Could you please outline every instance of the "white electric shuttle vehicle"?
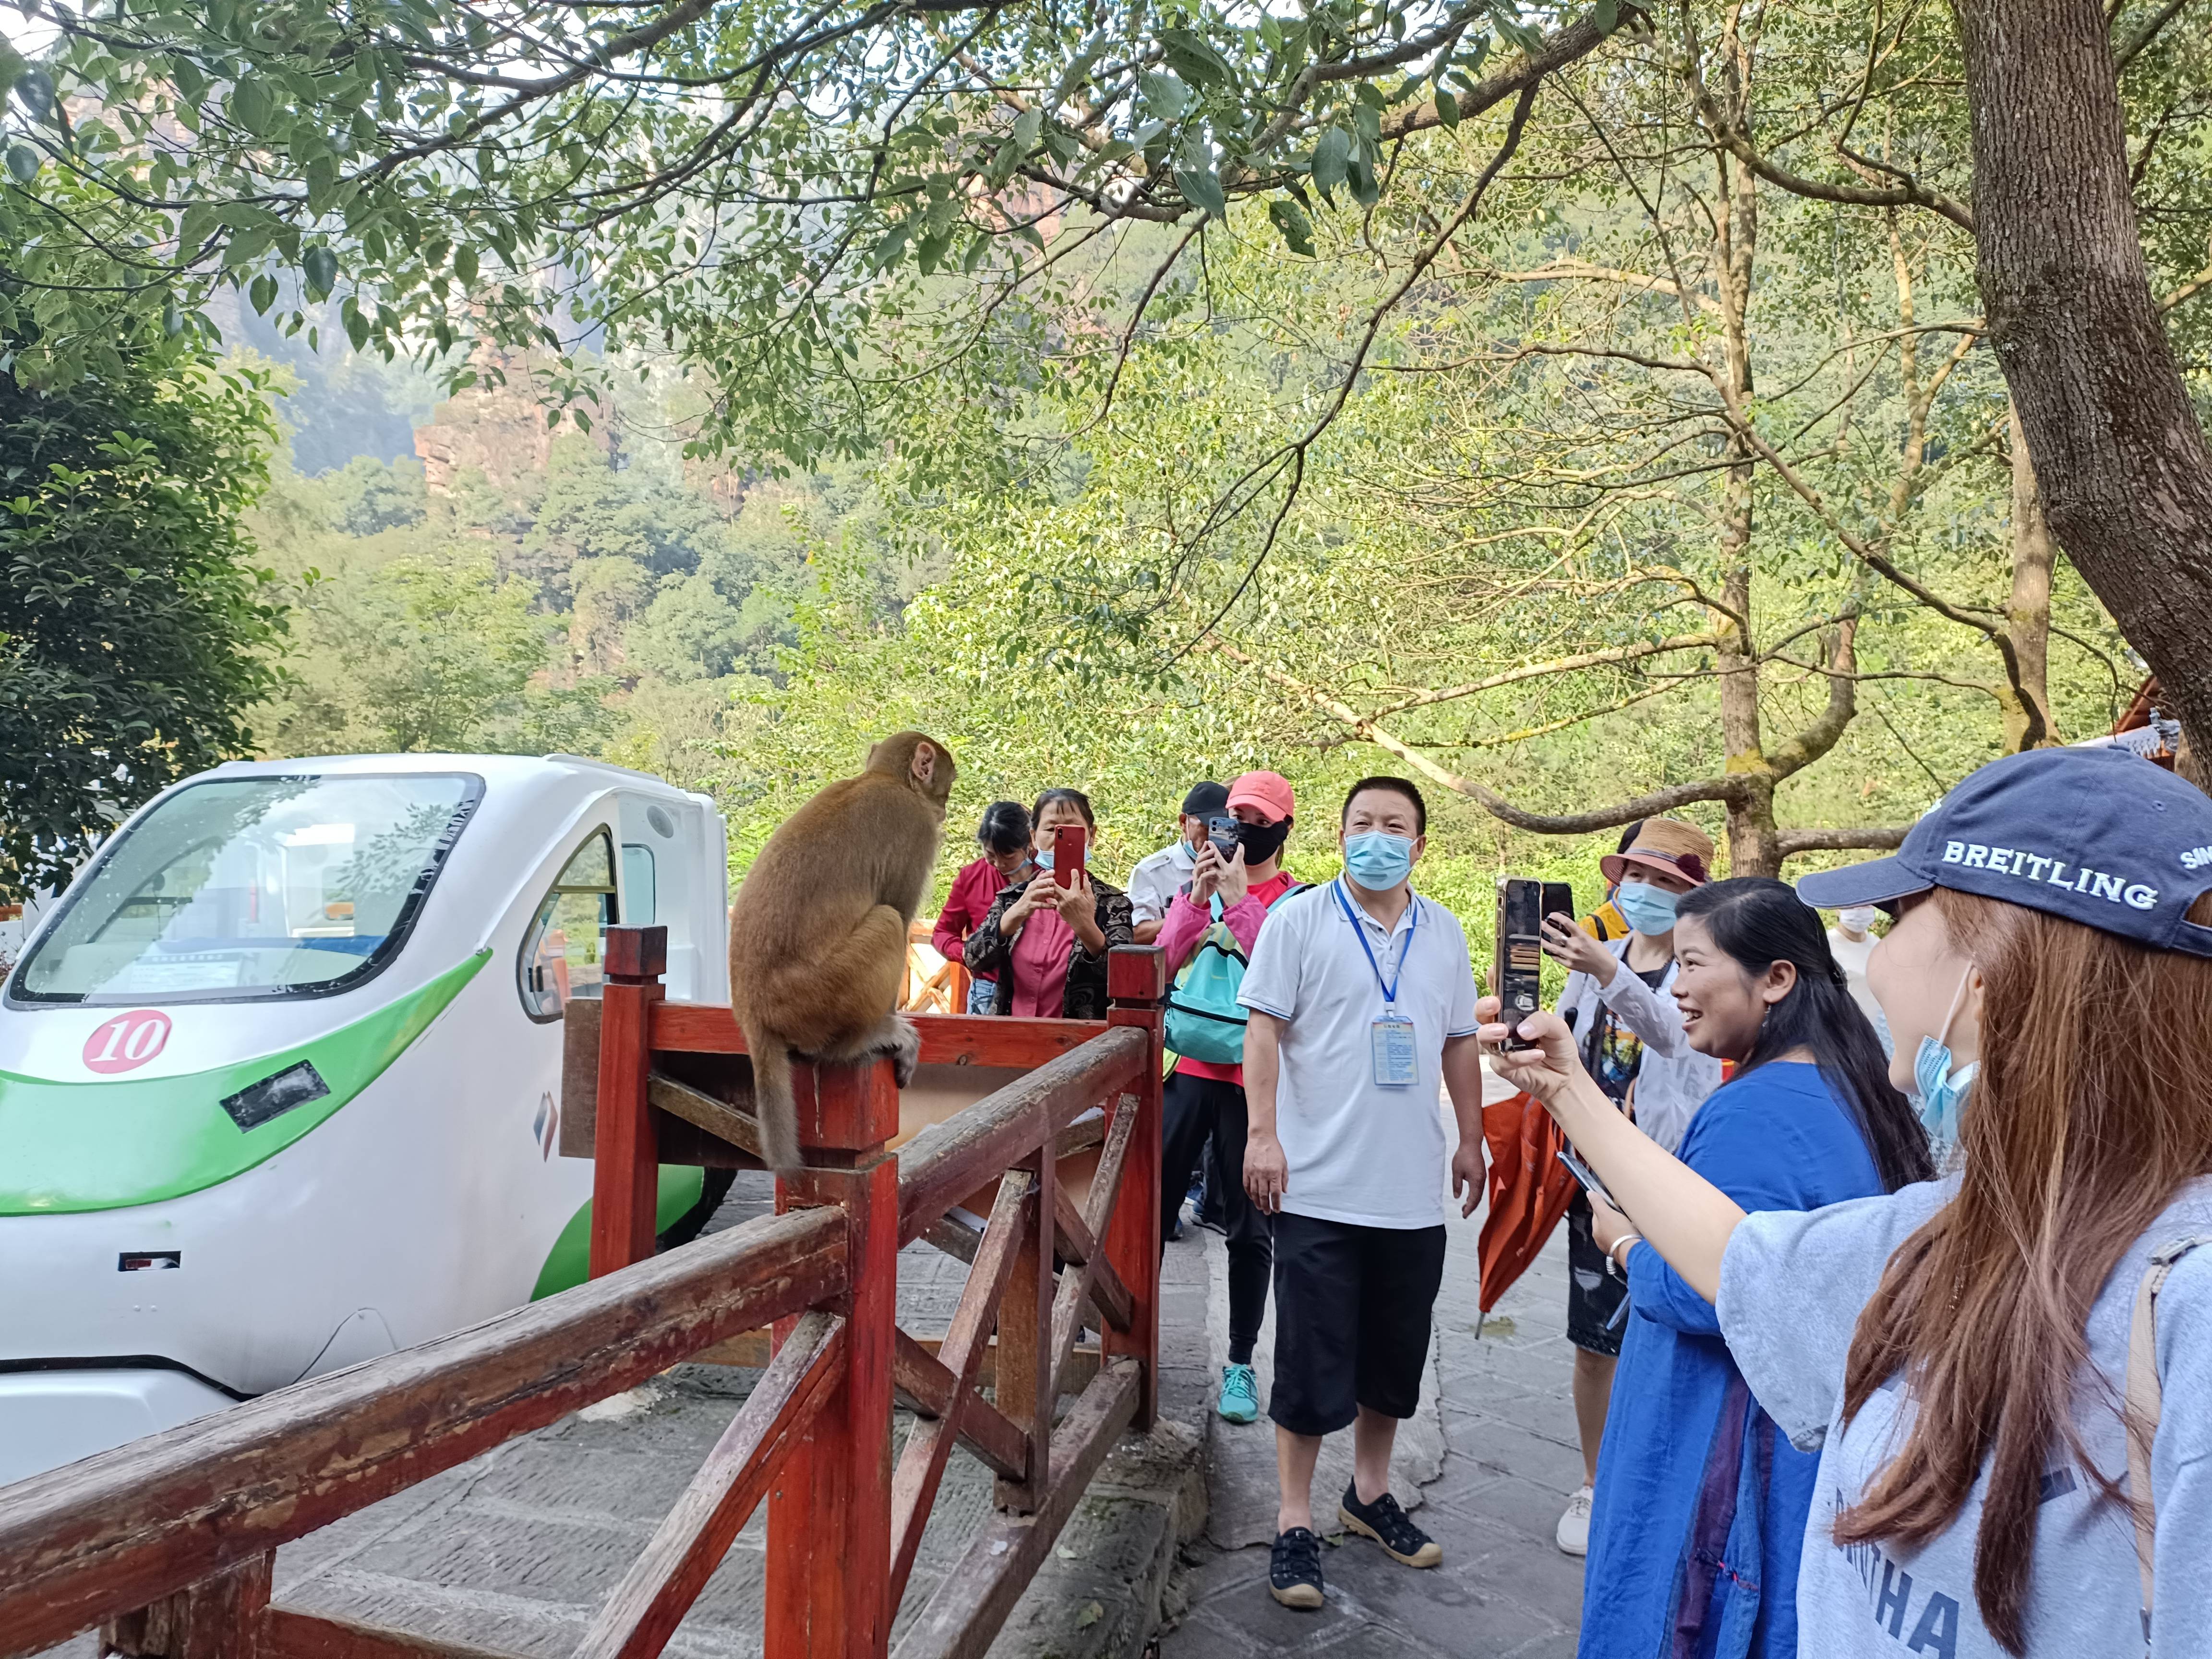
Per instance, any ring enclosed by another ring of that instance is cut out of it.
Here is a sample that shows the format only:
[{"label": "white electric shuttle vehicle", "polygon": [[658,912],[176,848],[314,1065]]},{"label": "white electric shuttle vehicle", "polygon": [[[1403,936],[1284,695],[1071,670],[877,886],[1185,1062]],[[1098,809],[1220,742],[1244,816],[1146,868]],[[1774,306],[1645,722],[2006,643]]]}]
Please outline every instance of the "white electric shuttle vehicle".
[{"label": "white electric shuttle vehicle", "polygon": [[[42,918],[0,995],[0,1484],[276,1388],[437,1336],[584,1278],[592,1166],[557,1152],[563,1005],[597,994],[607,922],[665,923],[672,997],[726,1001],[726,863],[723,823],[709,801],[642,774],[574,757],[411,755],[230,763],[167,789],[125,822]],[[659,1218],[666,1238],[696,1232],[728,1182],[664,1169]]]}]

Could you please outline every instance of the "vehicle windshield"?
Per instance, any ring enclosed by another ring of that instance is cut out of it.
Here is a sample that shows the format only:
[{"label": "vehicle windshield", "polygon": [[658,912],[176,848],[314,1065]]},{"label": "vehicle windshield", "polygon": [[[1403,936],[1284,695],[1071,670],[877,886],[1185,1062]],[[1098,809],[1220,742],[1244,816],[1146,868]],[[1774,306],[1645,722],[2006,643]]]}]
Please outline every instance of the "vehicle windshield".
[{"label": "vehicle windshield", "polygon": [[371,977],[397,954],[453,842],[482,795],[482,781],[468,774],[218,778],[180,788],[104,851],[93,875],[23,961],[9,989],[13,1000],[80,1003],[238,1000],[337,992]]}]

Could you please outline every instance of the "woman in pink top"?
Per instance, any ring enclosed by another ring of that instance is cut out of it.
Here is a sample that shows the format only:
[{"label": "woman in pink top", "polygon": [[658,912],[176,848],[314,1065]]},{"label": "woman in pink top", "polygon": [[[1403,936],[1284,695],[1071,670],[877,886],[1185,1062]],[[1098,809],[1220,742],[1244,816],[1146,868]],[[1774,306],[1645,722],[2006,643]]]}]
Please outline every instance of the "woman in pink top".
[{"label": "woman in pink top", "polygon": [[968,939],[963,956],[971,973],[994,975],[997,984],[992,1012],[1000,1015],[1098,1019],[1105,1017],[1107,956],[1111,948],[1133,943],[1132,912],[1127,893],[1079,871],[1074,885],[1061,887],[1049,868],[1054,835],[1062,826],[1080,823],[1095,833],[1095,817],[1088,798],[1078,790],[1058,788],[1041,794],[1031,813],[1033,855],[1040,872],[1000,891],[983,922]]},{"label": "woman in pink top", "polygon": [[[1244,1193],[1242,1176],[1249,1124],[1241,1066],[1180,1058],[1164,1089],[1162,1176],[1162,1234],[1170,1237],[1199,1158],[1211,1140],[1223,1200],[1229,1259],[1230,1348],[1216,1409],[1225,1420],[1243,1423],[1257,1419],[1258,1401],[1251,1358],[1264,1314],[1273,1258],[1269,1224]],[[1170,905],[1158,939],[1170,974],[1179,971],[1212,924],[1212,900],[1220,901],[1222,921],[1249,957],[1270,906],[1299,885],[1279,866],[1296,805],[1291,785],[1278,774],[1265,771],[1243,774],[1230,787],[1228,810],[1238,821],[1236,845],[1226,860],[1212,840],[1200,846],[1192,883]]]}]

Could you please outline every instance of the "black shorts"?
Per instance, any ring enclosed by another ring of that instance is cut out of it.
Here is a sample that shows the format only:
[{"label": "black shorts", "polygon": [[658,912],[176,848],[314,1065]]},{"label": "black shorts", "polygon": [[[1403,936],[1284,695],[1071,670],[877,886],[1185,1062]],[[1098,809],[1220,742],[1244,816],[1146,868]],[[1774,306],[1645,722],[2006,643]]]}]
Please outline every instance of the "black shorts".
[{"label": "black shorts", "polygon": [[1570,1273],[1567,1304],[1567,1335],[1577,1347],[1603,1356],[1619,1356],[1626,1324],[1621,1310],[1628,1292],[1626,1281],[1618,1276],[1593,1237],[1593,1213],[1586,1194],[1577,1187],[1566,1213]]},{"label": "black shorts", "polygon": [[1269,1415],[1275,1423],[1296,1434],[1320,1437],[1352,1424],[1361,1406],[1395,1419],[1409,1418],[1418,1407],[1430,1344],[1431,1310],[1441,1283],[1445,1252],[1445,1228],[1393,1229],[1328,1221],[1285,1212],[1274,1217],[1275,1350]]}]

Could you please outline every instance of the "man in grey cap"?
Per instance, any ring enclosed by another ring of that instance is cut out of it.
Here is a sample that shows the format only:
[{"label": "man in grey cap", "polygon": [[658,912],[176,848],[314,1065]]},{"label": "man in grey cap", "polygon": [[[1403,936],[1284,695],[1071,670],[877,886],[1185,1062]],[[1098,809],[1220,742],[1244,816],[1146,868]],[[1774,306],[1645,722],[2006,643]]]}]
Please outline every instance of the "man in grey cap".
[{"label": "man in grey cap", "polygon": [[1206,838],[1208,817],[1227,813],[1228,788],[1218,782],[1203,781],[1191,787],[1183,801],[1179,821],[1180,838],[1173,844],[1146,856],[1136,865],[1126,886],[1133,912],[1134,942],[1142,945],[1155,943],[1174,897],[1193,879],[1197,849]]}]

